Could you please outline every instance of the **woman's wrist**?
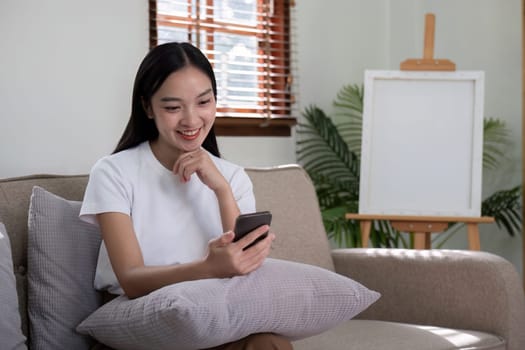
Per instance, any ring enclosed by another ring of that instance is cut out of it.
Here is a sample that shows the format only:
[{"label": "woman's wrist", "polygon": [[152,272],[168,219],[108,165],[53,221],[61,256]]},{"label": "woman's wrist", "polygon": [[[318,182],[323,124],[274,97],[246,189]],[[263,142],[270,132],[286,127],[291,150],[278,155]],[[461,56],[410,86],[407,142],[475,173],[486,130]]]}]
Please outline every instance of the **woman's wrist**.
[{"label": "woman's wrist", "polygon": [[208,259],[208,257],[204,257],[204,258],[195,262],[196,275],[199,276],[199,279],[215,278],[218,276],[217,275],[213,267],[213,266]]},{"label": "woman's wrist", "polygon": [[227,196],[229,196],[233,197],[233,193],[231,187],[229,183],[225,181],[222,185],[215,188],[213,190],[216,196],[219,198]]}]

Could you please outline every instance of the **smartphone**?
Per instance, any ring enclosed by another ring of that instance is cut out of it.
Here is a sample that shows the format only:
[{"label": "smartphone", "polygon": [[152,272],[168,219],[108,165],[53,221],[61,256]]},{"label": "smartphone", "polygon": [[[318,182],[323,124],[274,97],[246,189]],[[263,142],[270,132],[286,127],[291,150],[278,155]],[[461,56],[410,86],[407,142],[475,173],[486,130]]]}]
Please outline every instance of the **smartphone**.
[{"label": "smartphone", "polygon": [[[237,217],[234,230],[235,236],[233,242],[237,241],[243,237],[250,232],[259,227],[265,225],[271,225],[272,215],[269,211],[262,211],[260,212],[250,213],[246,214],[242,214]],[[268,236],[268,230],[247,246],[242,249],[245,250],[251,247],[263,239]]]}]

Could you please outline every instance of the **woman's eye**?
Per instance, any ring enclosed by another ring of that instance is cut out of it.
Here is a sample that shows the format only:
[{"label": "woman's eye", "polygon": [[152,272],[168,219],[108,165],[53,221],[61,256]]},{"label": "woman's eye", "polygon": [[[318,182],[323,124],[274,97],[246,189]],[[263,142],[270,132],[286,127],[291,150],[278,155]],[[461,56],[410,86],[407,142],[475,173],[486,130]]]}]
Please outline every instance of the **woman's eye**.
[{"label": "woman's eye", "polygon": [[209,99],[199,101],[200,106],[201,105],[205,105],[211,102],[211,98]]},{"label": "woman's eye", "polygon": [[165,109],[169,112],[174,112],[179,110],[180,108],[180,106],[166,106]]}]

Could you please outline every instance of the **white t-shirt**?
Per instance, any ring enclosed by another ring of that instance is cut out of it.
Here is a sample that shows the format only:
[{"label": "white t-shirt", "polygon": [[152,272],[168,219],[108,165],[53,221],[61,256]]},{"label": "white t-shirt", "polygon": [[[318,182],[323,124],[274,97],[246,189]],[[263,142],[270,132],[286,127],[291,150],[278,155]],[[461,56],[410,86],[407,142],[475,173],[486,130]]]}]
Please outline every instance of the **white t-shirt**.
[{"label": "white t-shirt", "polygon": [[[184,183],[156,159],[147,141],[137,146],[100,159],[92,168],[80,213],[80,219],[98,226],[96,214],[107,212],[118,212],[130,215],[146,266],[165,265],[191,262],[206,255],[208,240],[221,235],[223,231],[217,199],[214,193],[194,173],[189,182]],[[243,168],[210,154],[212,160],[230,185],[241,213],[255,212],[255,201],[251,182]],[[108,291],[115,294],[123,294],[111,266],[104,243],[101,244],[95,278],[95,288]]]}]

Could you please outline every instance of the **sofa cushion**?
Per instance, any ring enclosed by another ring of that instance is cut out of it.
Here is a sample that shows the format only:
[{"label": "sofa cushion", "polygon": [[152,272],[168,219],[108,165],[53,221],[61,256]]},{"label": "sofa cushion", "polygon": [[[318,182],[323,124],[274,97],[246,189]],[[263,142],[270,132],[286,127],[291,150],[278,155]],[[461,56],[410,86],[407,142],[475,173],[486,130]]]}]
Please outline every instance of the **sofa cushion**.
[{"label": "sofa cushion", "polygon": [[19,311],[15,277],[13,271],[13,266],[10,243],[4,224],[0,222],[0,313],[0,334],[1,348],[7,350],[18,350],[27,349],[24,336],[21,329],[21,321]]},{"label": "sofa cushion", "polygon": [[334,267],[331,255],[331,251],[324,227],[314,185],[305,171],[301,167],[293,165],[268,168],[247,168],[246,171],[253,183],[253,188],[258,211],[268,210],[272,212],[272,229],[276,234],[277,238],[273,243],[270,258],[284,259],[319,266],[334,271]]},{"label": "sofa cushion", "polygon": [[101,342],[118,349],[172,349],[176,343],[178,349],[189,349],[206,348],[237,340],[254,333],[269,332],[280,334],[293,339],[306,337],[325,331],[341,322],[352,318],[379,298],[379,294],[348,278],[316,266],[276,259],[267,259],[261,267],[248,275],[222,279],[211,279],[183,282],[164,287],[143,297],[131,300],[124,296],[119,297],[101,307],[76,328],[84,334],[90,334]]},{"label": "sofa cushion", "polygon": [[34,186],[30,202],[28,228],[28,308],[31,334],[30,347],[36,349],[88,349],[94,343],[89,337],[76,333],[75,328],[81,321],[102,304],[101,295],[93,288],[93,282],[99,246],[101,241],[100,234],[95,226],[80,221],[78,217],[81,203],[77,201],[68,201],[39,187]]},{"label": "sofa cushion", "polygon": [[425,326],[401,323],[371,320],[350,320],[324,333],[305,339],[294,342],[294,350],[332,350],[347,349],[349,344],[359,344],[358,349],[382,349],[395,350],[418,349],[447,350],[459,349],[480,350],[507,350],[505,340],[497,336],[487,333],[468,330],[461,330],[431,326]]}]

